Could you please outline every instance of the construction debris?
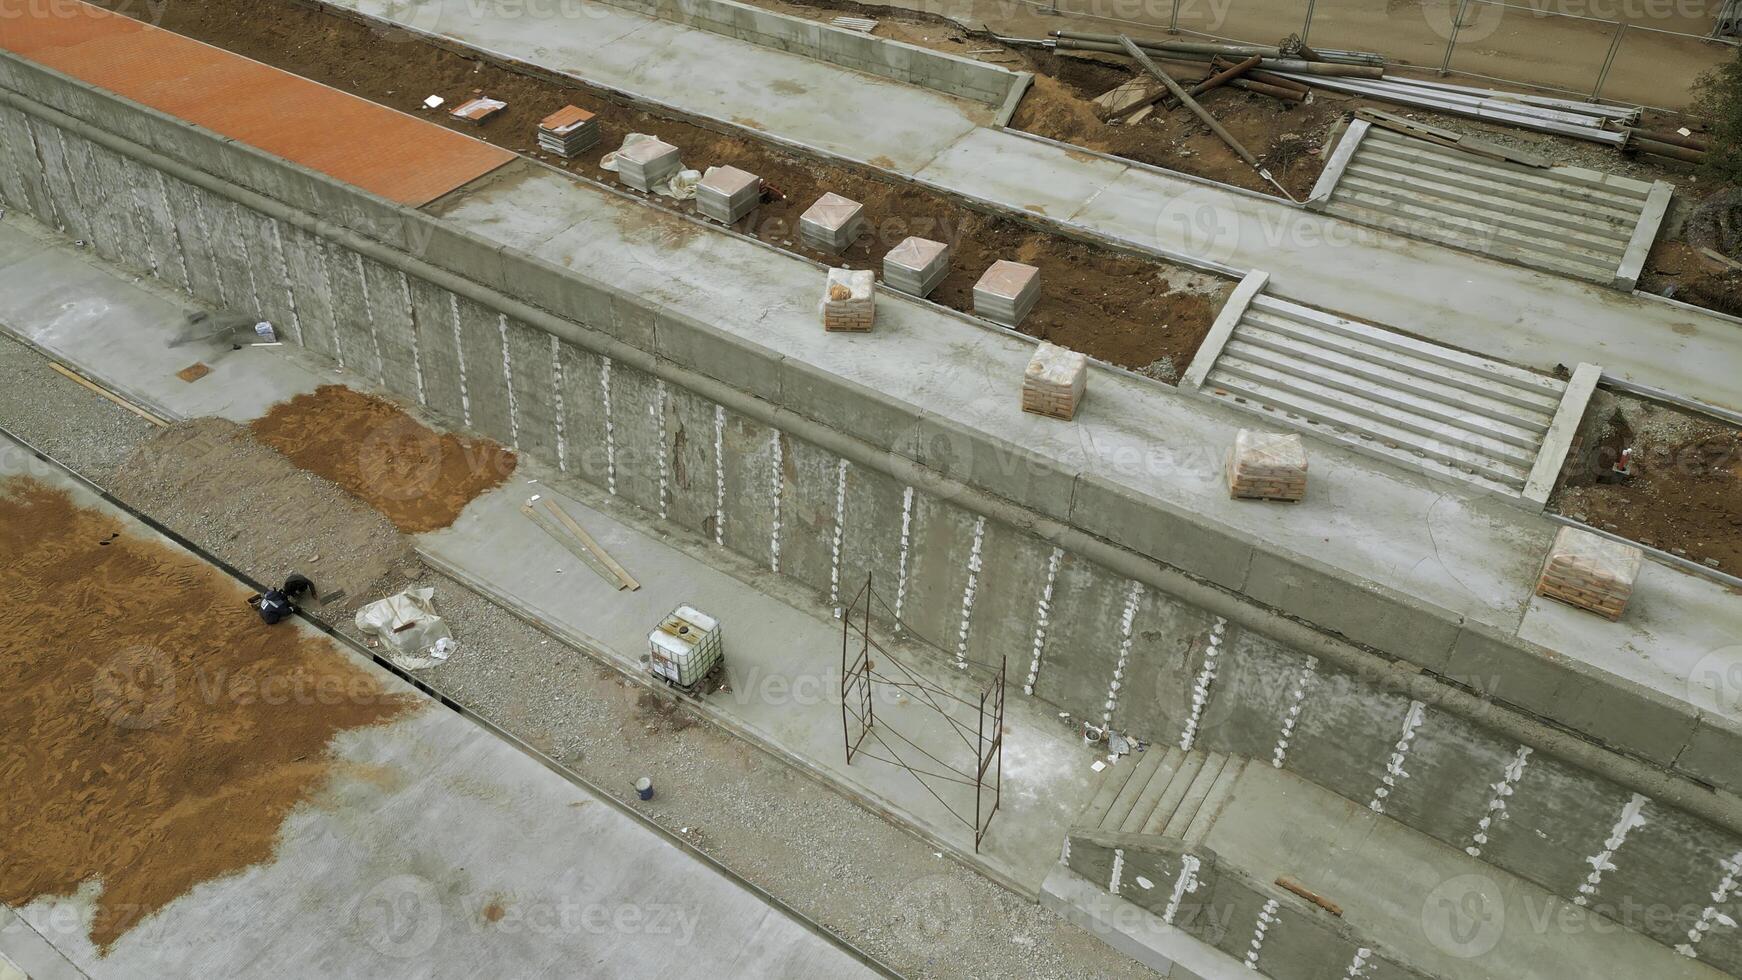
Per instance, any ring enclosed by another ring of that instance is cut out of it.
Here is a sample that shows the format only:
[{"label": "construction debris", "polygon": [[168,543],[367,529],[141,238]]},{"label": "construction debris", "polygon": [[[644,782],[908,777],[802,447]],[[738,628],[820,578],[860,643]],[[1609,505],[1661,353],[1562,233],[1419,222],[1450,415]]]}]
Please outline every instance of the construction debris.
[{"label": "construction debris", "polygon": [[600,127],[595,114],[571,104],[543,119],[538,127],[537,140],[541,149],[567,159],[572,159],[596,145],[600,138]]},{"label": "construction debris", "polygon": [[1235,499],[1249,499],[1297,502],[1306,496],[1308,461],[1300,434],[1273,434],[1240,429],[1228,457],[1227,472],[1230,496]]},{"label": "construction debris", "polygon": [[480,123],[506,108],[506,103],[502,101],[483,97],[478,97],[469,100],[454,109],[450,114],[453,118],[466,120],[475,123]]},{"label": "construction debris", "polygon": [[1086,391],[1087,357],[1083,354],[1043,341],[1038,347],[1026,368],[1022,385],[1021,406],[1023,411],[1071,421]]},{"label": "construction debris", "polygon": [[1018,327],[1033,308],[1039,297],[1040,290],[1039,269],[1031,265],[1000,259],[987,270],[973,288],[974,310],[976,315],[1010,327]]},{"label": "construction debris", "polygon": [[875,275],[873,271],[832,268],[827,271],[824,296],[819,306],[822,322],[827,332],[869,332],[873,327],[875,312]]},{"label": "construction debris", "polygon": [[800,237],[805,244],[823,251],[840,252],[850,247],[863,231],[865,222],[862,204],[831,192],[825,194],[800,216]]},{"label": "construction debris", "polygon": [[434,590],[428,587],[408,590],[365,606],[356,613],[354,620],[357,630],[367,637],[373,637],[389,651],[388,659],[402,670],[426,669],[447,660],[457,647],[444,620],[436,614],[432,602]]},{"label": "construction debris", "polygon": [[755,209],[761,202],[762,181],[756,175],[732,166],[709,167],[696,188],[696,206],[698,211],[705,216],[728,225],[734,224]]},{"label": "construction debris", "polygon": [[949,271],[950,249],[946,244],[917,237],[909,237],[892,249],[884,258],[884,279],[891,287],[914,296],[925,297],[945,278]]},{"label": "construction debris", "polygon": [[1643,564],[1643,551],[1638,547],[1574,527],[1563,527],[1559,531],[1541,572],[1536,593],[1616,620],[1620,619],[1630,599],[1637,576]]}]

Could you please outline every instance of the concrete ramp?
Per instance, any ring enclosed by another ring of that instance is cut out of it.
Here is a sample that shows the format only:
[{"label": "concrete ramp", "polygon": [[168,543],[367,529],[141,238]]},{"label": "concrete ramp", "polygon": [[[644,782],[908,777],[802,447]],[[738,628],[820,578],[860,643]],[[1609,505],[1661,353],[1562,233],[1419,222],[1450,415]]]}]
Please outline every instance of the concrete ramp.
[{"label": "concrete ramp", "polygon": [[1182,387],[1264,416],[1268,423],[1294,428],[1345,444],[1366,454],[1470,484],[1540,507],[1546,499],[1599,370],[1585,365],[1572,383],[1261,294],[1263,281],[1249,276],[1230,300],[1186,374]]},{"label": "concrete ramp", "polygon": [[1329,214],[1529,267],[1632,290],[1663,218],[1673,188],[1665,182],[1645,182],[1575,167],[1534,168],[1437,144],[1354,119],[1314,188],[1313,205]]}]

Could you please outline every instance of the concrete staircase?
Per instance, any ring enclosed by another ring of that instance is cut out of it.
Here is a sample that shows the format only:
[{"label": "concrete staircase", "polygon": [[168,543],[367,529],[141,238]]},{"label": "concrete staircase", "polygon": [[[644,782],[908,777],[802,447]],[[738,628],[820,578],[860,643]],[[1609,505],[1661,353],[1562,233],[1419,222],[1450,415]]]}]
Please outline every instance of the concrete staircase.
[{"label": "concrete staircase", "polygon": [[1076,828],[1163,836],[1188,843],[1201,842],[1232,795],[1235,783],[1249,760],[1212,752],[1190,751],[1152,745],[1144,752],[1105,769],[1095,793],[1076,820]]}]

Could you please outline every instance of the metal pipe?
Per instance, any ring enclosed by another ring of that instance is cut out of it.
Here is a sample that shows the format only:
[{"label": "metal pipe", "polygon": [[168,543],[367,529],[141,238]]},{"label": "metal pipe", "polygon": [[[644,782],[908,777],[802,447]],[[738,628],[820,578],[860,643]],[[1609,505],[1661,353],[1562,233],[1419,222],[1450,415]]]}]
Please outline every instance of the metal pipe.
[{"label": "metal pipe", "polygon": [[1653,139],[1640,136],[1637,131],[1633,131],[1623,145],[1623,149],[1694,163],[1703,163],[1707,158],[1706,152],[1698,149],[1666,143]]},{"label": "metal pipe", "polygon": [[1498,100],[1457,100],[1431,96],[1421,91],[1349,79],[1315,78],[1302,80],[1321,88],[1479,119],[1505,123],[1532,130],[1571,136],[1591,141],[1618,146],[1626,139],[1625,133],[1601,128],[1594,123],[1572,124],[1531,112],[1524,107]]},{"label": "metal pipe", "polygon": [[1710,141],[1694,136],[1683,136],[1679,133],[1673,132],[1650,131],[1636,128],[1629,131],[1634,139],[1643,138],[1649,140],[1687,148],[1704,152],[1710,150]]},{"label": "metal pipe", "polygon": [[1409,662],[1391,659],[1106,540],[939,473],[916,462],[614,338],[587,329],[302,210],[237,185],[12,92],[0,89],[0,102],[73,133],[136,162],[352,250],[591,351],[613,357],[762,424],[781,429],[834,454],[1011,527],[1017,527],[1120,576],[1134,580],[1298,650],[1365,681],[1402,691],[1451,715],[1542,752],[1708,822],[1729,833],[1742,835],[1742,797],[1723,790],[1709,789],[1633,757],[1553,727],[1517,709],[1492,701]]},{"label": "metal pipe", "polygon": [[1601,92],[1616,56],[1627,28],[1627,24],[1623,22],[1617,22],[1615,32],[1610,46],[1589,99],[1592,103],[1598,100]]},{"label": "metal pipe", "polygon": [[[1380,80],[1384,78],[1383,69],[1375,66],[1339,64],[1264,57],[1260,66],[1265,69],[1318,76]],[[1184,50],[1171,47],[1137,45],[1139,49],[1154,57],[1167,61],[1208,62],[1215,58],[1215,53]],[[1052,41],[1054,48],[1116,54],[1127,54],[1126,48],[1117,43],[1061,38]],[[1246,57],[1246,52],[1232,52],[1233,57]]]},{"label": "metal pipe", "polygon": [[1439,72],[1442,77],[1449,73],[1449,68],[1458,34],[1470,0],[1461,0],[1453,19],[1443,60]]},{"label": "metal pipe", "polygon": [[1170,76],[1154,63],[1146,53],[1128,36],[1120,35],[1121,42],[1128,54],[1146,71],[1161,81],[1166,88],[1220,139],[1244,161],[1256,170],[1261,168],[1256,158],[1236,139],[1182,87]]},{"label": "metal pipe", "polygon": [[[1274,58],[1282,57],[1281,49],[1274,46],[1194,41],[1146,40],[1136,42],[1143,48],[1210,54],[1220,54],[1244,57],[1253,54]],[[1049,32],[1049,36],[1064,39],[1112,44],[1118,44],[1122,35],[1063,30]]]},{"label": "metal pipe", "polygon": [[[1258,64],[1261,59],[1256,54],[1245,61],[1227,68],[1197,84],[1189,91],[1195,96],[1238,80],[1240,76]],[[1159,93],[1156,98],[1132,105],[1117,115],[1125,115],[1161,98]]]},{"label": "metal pipe", "polygon": [[1283,101],[1298,103],[1305,101],[1306,93],[1248,78],[1243,77],[1234,79],[1227,83],[1231,87],[1262,94]]},{"label": "metal pipe", "polygon": [[1316,0],[1308,0],[1303,29],[1300,37],[1302,48],[1306,48],[1310,34],[1313,18]]}]

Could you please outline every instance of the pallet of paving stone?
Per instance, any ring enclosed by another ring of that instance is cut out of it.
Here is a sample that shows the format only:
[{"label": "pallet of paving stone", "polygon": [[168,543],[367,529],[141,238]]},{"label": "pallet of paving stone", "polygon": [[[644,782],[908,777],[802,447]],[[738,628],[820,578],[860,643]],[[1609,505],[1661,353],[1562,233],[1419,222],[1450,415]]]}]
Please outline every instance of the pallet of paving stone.
[{"label": "pallet of paving stone", "polygon": [[680,148],[654,138],[649,138],[627,143],[613,155],[620,180],[629,186],[645,193],[666,182],[681,168]]},{"label": "pallet of paving stone", "polygon": [[908,237],[886,254],[884,260],[884,281],[893,288],[918,297],[926,297],[949,273],[950,248],[946,244],[917,237]]},{"label": "pallet of paving stone", "polygon": [[1087,360],[1085,355],[1048,342],[1041,342],[1025,371],[1021,394],[1022,411],[1072,421],[1086,390]]},{"label": "pallet of paving stone", "polygon": [[973,288],[974,310],[976,315],[1010,327],[1018,327],[1037,303],[1040,291],[1039,270],[1034,266],[1006,260],[998,260],[987,270]]},{"label": "pallet of paving stone", "polygon": [[1246,499],[1297,502],[1306,496],[1308,474],[1308,463],[1302,439],[1299,434],[1275,434],[1240,429],[1227,457],[1227,477],[1230,495],[1233,499]]},{"label": "pallet of paving stone", "polygon": [[1563,527],[1559,531],[1541,572],[1536,590],[1538,594],[1617,620],[1622,616],[1630,599],[1638,573],[1643,564],[1643,552],[1640,548],[1577,528]]},{"label": "pallet of paving stone", "polygon": [[800,216],[800,238],[806,244],[823,251],[840,252],[852,245],[862,233],[865,222],[863,204],[828,191]]},{"label": "pallet of paving stone", "polygon": [[540,121],[537,132],[538,147],[548,152],[570,160],[597,144],[600,138],[600,127],[596,114],[572,105],[568,105]]},{"label": "pallet of paving stone", "polygon": [[454,109],[450,114],[453,118],[466,120],[475,123],[480,123],[506,108],[506,103],[499,100],[481,97],[468,100]]},{"label": "pallet of paving stone", "polygon": [[756,175],[732,166],[708,167],[696,189],[696,208],[702,215],[731,226],[759,206],[761,195],[761,180]]},{"label": "pallet of paving stone", "polygon": [[824,296],[819,306],[824,327],[827,332],[868,332],[873,328],[875,313],[875,274],[870,270],[830,269],[827,273]]}]

